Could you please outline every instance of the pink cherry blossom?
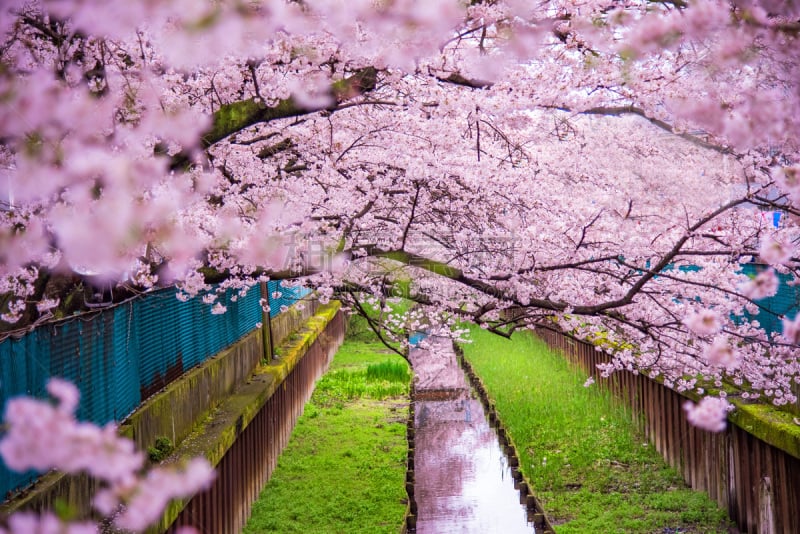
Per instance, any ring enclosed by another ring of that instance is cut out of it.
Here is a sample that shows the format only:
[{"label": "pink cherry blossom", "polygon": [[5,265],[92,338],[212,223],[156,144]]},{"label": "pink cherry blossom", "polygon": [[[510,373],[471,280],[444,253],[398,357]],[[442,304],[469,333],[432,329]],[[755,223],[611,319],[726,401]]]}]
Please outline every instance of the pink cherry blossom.
[{"label": "pink cherry blossom", "polygon": [[72,415],[77,408],[80,397],[80,393],[73,383],[57,378],[53,378],[47,382],[47,390],[49,394],[59,401],[58,410],[67,415]]},{"label": "pink cherry blossom", "polygon": [[794,247],[788,244],[781,238],[777,236],[770,236],[762,240],[761,247],[759,253],[760,258],[765,262],[771,265],[778,265],[787,264],[791,259],[794,253]]},{"label": "pink cherry blossom", "polygon": [[718,313],[712,310],[704,309],[685,317],[684,324],[692,331],[697,334],[702,336],[716,334],[722,329],[722,320]]},{"label": "pink cherry blossom", "polygon": [[[94,496],[93,505],[102,515],[111,516],[122,505],[124,510],[115,516],[115,522],[121,527],[137,532],[142,531],[161,516],[164,508],[170,500],[189,496],[207,487],[214,478],[214,471],[204,458],[191,459],[183,467],[163,466],[152,468],[143,475],[144,455],[136,450],[132,441],[118,435],[116,425],[109,424],[102,428],[74,420],[74,414],[78,401],[78,390],[70,383],[60,379],[50,379],[46,388],[58,402],[57,407],[43,401],[23,397],[10,400],[7,405],[5,417],[6,431],[0,442],[0,455],[7,467],[19,471],[34,469],[44,472],[53,469],[75,474],[83,472],[103,482],[106,486]],[[48,513],[41,516],[24,513],[12,515],[8,522],[12,532],[34,532],[73,533],[96,532],[96,525],[89,523],[64,523]]]},{"label": "pink cherry blossom", "polygon": [[753,279],[742,286],[742,292],[744,296],[756,300],[762,299],[773,296],[777,293],[779,284],[778,279],[773,269],[768,269],[761,272],[757,275]]},{"label": "pink cherry blossom", "polygon": [[711,432],[720,432],[726,428],[727,418],[727,414],[733,407],[725,400],[721,398],[709,397],[704,397],[699,403],[695,404],[689,401],[684,404],[684,408],[687,413],[687,418],[692,425]]},{"label": "pink cherry blossom", "polygon": [[798,313],[793,320],[786,318],[782,319],[782,324],[783,328],[782,335],[785,340],[789,343],[796,344],[800,344],[800,313]]},{"label": "pink cherry blossom", "polygon": [[193,459],[183,469],[163,468],[152,469],[136,486],[132,491],[133,495],[128,498],[122,512],[116,516],[114,522],[120,528],[138,532],[142,531],[159,518],[169,501],[175,498],[190,496],[199,491],[208,487],[214,477],[214,472],[205,459]]},{"label": "pink cherry blossom", "polygon": [[782,190],[788,194],[794,203],[800,203],[800,165],[795,164],[789,166],[773,168],[773,176],[776,182]]},{"label": "pink cherry blossom", "polygon": [[[76,522],[68,523],[61,520],[51,513],[46,513],[40,516],[30,512],[18,512],[11,515],[8,519],[9,534],[25,533],[38,534],[97,534],[99,530],[96,524],[89,522]],[[6,531],[0,527],[0,533],[5,534]]]},{"label": "pink cherry blossom", "polygon": [[731,369],[737,365],[739,360],[736,352],[730,344],[728,339],[724,336],[718,336],[713,341],[705,352],[705,356],[709,364],[723,368]]}]

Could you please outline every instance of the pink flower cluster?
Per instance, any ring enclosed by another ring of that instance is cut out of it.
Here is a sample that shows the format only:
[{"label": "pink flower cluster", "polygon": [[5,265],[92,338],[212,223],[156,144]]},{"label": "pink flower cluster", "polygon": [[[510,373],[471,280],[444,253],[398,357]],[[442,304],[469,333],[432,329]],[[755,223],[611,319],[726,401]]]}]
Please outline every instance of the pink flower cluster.
[{"label": "pink flower cluster", "polygon": [[779,280],[774,270],[770,268],[759,273],[751,280],[744,284],[741,288],[742,294],[750,299],[757,300],[767,298],[773,296],[777,293],[779,285]]},{"label": "pink flower cluster", "polygon": [[[205,459],[195,458],[187,463],[182,469],[151,469],[130,491],[131,495],[126,500],[125,505],[120,513],[114,517],[114,522],[117,527],[136,532],[143,531],[160,517],[163,510],[172,499],[189,496],[207,487],[214,476],[213,470]],[[113,502],[114,495],[107,490],[101,490],[95,497],[95,507],[105,514],[110,515],[116,507],[107,506]]]},{"label": "pink flower cluster", "polygon": [[705,356],[710,365],[716,366],[722,368],[732,370],[738,363],[738,357],[736,353],[726,337],[722,336],[718,336],[713,341],[706,351]]},{"label": "pink flower cluster", "polygon": [[782,190],[787,193],[794,203],[800,204],[800,165],[790,165],[792,166],[780,167],[773,170],[773,177]]},{"label": "pink flower cluster", "polygon": [[698,312],[690,314],[683,322],[690,330],[699,335],[712,335],[718,333],[722,327],[722,320],[718,313],[712,310],[705,309]]},{"label": "pink flower cluster", "polygon": [[10,516],[8,520],[8,531],[0,526],[0,534],[97,534],[99,531],[97,525],[91,522],[80,522],[66,523],[50,512],[40,515],[29,512],[20,512]]},{"label": "pink flower cluster", "polygon": [[[89,423],[75,421],[74,414],[79,398],[79,392],[73,384],[60,379],[51,379],[46,389],[57,400],[56,404],[25,397],[13,399],[7,403],[5,418],[7,429],[0,443],[0,454],[8,468],[20,471],[31,469],[42,471],[54,469],[68,473],[84,472],[103,482],[103,487],[95,496],[93,503],[96,510],[105,516],[112,516],[119,510],[114,519],[115,526],[134,532],[141,532],[157,519],[171,499],[189,496],[208,486],[214,477],[214,471],[204,458],[191,459],[184,467],[156,467],[143,474],[144,456],[135,447],[132,441],[117,434],[115,425],[109,424],[102,428]],[[63,524],[49,513],[39,517],[25,513],[12,515],[8,523],[12,532],[75,533],[94,532],[94,526],[89,523]]]},{"label": "pink flower cluster", "polygon": [[115,425],[110,424],[101,429],[95,425],[76,421],[73,415],[78,403],[79,394],[77,388],[68,382],[53,378],[47,385],[48,392],[59,402],[56,406],[31,398],[17,398],[8,402],[5,417],[8,429],[0,444],[0,454],[9,468],[19,471],[31,469],[45,471],[53,468],[69,473],[87,472],[92,476],[114,483],[129,484],[135,480],[136,472],[143,467],[144,455],[136,451],[132,441],[117,435]]},{"label": "pink flower cluster", "polygon": [[794,319],[783,318],[782,323],[783,328],[782,335],[788,343],[796,344],[800,344],[800,313],[797,313]]},{"label": "pink flower cluster", "polygon": [[720,432],[726,428],[727,415],[729,411],[733,409],[732,405],[722,398],[710,397],[706,397],[696,404],[687,401],[684,405],[688,420],[693,426],[713,432]]},{"label": "pink flower cluster", "polygon": [[759,253],[760,258],[769,265],[783,265],[789,263],[795,251],[793,246],[787,242],[786,238],[782,236],[773,235],[767,237],[762,241]]}]

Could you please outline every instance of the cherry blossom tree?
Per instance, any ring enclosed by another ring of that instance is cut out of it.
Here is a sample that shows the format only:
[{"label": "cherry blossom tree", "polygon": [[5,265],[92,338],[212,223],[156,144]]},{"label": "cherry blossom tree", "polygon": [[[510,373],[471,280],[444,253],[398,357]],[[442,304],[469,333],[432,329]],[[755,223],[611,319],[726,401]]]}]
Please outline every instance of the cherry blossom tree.
[{"label": "cherry blossom tree", "polygon": [[[799,3],[767,0],[430,1],[198,2],[189,0],[112,2],[43,0],[4,3],[0,47],[0,311],[5,330],[27,328],[67,313],[64,297],[78,285],[113,286],[118,296],[176,283],[185,296],[246,288],[272,278],[315,287],[321,299],[337,296],[353,311],[381,310],[368,318],[384,340],[401,340],[409,327],[453,329],[458,321],[471,321],[506,337],[519,328],[556,328],[593,342],[614,356],[604,372],[626,369],[659,377],[679,391],[736,386],[742,395],[782,405],[796,402],[798,317],[785,317],[783,335],[768,334],[751,318],[778,286],[778,274],[796,280],[800,171],[797,161],[800,124]],[[728,405],[716,399],[690,408],[691,421],[717,431]],[[387,302],[403,296],[420,305],[402,318],[388,313]],[[754,260],[765,267],[752,279],[742,274],[741,263]],[[765,210],[787,214],[777,229],[759,214]]]}]

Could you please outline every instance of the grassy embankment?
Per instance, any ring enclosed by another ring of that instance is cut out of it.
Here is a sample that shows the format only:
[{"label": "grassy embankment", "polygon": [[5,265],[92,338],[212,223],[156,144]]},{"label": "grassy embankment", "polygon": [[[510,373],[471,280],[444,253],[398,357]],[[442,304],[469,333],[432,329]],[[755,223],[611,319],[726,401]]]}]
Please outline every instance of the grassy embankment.
[{"label": "grassy embankment", "polygon": [[648,533],[684,532],[701,533],[728,532],[727,516],[706,494],[689,489],[675,470],[667,466],[654,448],[646,443],[632,422],[630,414],[597,386],[583,387],[586,375],[569,367],[565,360],[551,352],[545,344],[529,334],[514,334],[512,342],[473,327],[472,336],[474,342],[463,346],[465,355],[484,382],[496,406],[500,418],[517,446],[522,468],[559,534],[595,532]]},{"label": "grassy embankment", "polygon": [[390,352],[361,327],[355,336],[350,335],[335,356],[330,369],[319,382],[293,432],[287,447],[279,458],[277,467],[254,507],[244,532],[250,534],[274,532],[285,533],[398,533],[403,522],[406,507],[405,480],[405,462],[407,451],[405,427],[408,415],[408,387],[410,373],[404,359]]}]

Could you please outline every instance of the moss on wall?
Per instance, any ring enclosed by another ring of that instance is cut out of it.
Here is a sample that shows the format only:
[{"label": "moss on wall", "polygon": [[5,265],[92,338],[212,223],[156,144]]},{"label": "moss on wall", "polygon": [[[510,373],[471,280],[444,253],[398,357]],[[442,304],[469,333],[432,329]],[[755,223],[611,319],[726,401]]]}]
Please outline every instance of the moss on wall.
[{"label": "moss on wall", "polygon": [[750,434],[773,446],[782,450],[795,457],[800,459],[800,424],[796,423],[798,419],[790,414],[776,409],[771,406],[762,404],[745,404],[735,401],[736,409],[728,415],[729,420]]}]

